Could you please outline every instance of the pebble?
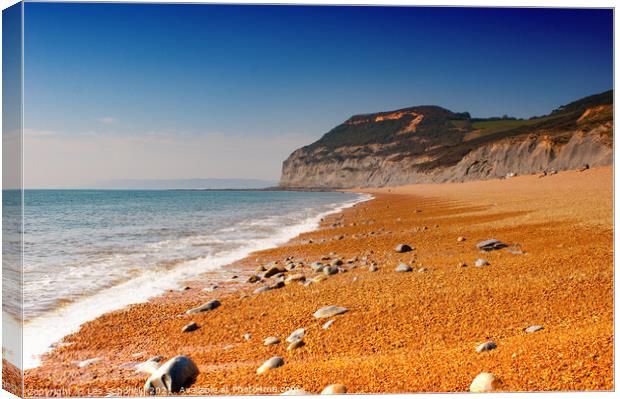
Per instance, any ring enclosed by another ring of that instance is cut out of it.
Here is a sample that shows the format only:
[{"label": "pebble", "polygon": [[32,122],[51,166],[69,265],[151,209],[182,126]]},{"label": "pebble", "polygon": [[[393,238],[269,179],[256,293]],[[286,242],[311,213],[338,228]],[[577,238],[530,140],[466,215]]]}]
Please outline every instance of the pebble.
[{"label": "pebble", "polygon": [[533,333],[544,329],[544,327],[540,325],[532,325],[534,326],[527,327],[524,331],[527,333]]},{"label": "pebble", "polygon": [[403,263],[402,263],[398,265],[395,270],[397,272],[411,272],[412,270],[413,269],[409,266]]},{"label": "pebble", "polygon": [[284,365],[284,360],[280,357],[276,356],[271,358],[264,363],[257,369],[256,373],[260,375],[272,369],[278,368]]},{"label": "pebble", "polygon": [[419,273],[423,273],[428,271],[428,269],[424,267],[423,267],[419,269],[418,270]]},{"label": "pebble", "polygon": [[490,265],[490,264],[486,259],[480,258],[475,261],[475,266],[477,267],[481,267]]},{"label": "pebble", "polygon": [[457,239],[458,242],[461,242],[466,241],[466,238],[461,236],[460,235]]},{"label": "pebble", "polygon": [[252,275],[245,281],[248,283],[255,283],[259,281],[260,281],[260,277],[259,277],[256,275]]},{"label": "pebble", "polygon": [[156,370],[152,374],[144,385],[145,392],[149,394],[156,394],[164,391],[170,393],[175,393],[179,392],[185,388],[189,387],[199,374],[198,368],[192,360],[185,356],[176,356],[165,363]]},{"label": "pebble", "polygon": [[333,384],[324,388],[321,392],[322,396],[324,394],[343,394],[347,393],[347,387],[341,384]]},{"label": "pebble", "polygon": [[322,329],[326,330],[330,328],[335,321],[335,319],[331,319],[333,320],[330,320],[323,324]]},{"label": "pebble", "polygon": [[182,332],[191,332],[196,330],[200,327],[194,322],[192,322],[186,325],[182,328]]},{"label": "pebble", "polygon": [[460,262],[458,265],[458,267],[467,267],[467,264],[463,262]]},{"label": "pebble", "polygon": [[318,272],[323,271],[321,270],[325,267],[324,266],[321,262],[315,262],[310,265],[310,266],[313,271]]},{"label": "pebble", "polygon": [[331,261],[331,266],[335,266],[333,267],[339,266],[343,264],[343,261],[340,259],[335,259]]},{"label": "pebble", "polygon": [[479,353],[493,350],[497,348],[497,344],[493,341],[489,341],[479,345],[476,349],[476,353],[477,351]]},{"label": "pebble", "polygon": [[291,343],[297,340],[298,340],[302,339],[305,335],[305,329],[303,328],[299,328],[291,333],[286,339],[287,342]]},{"label": "pebble", "polygon": [[498,381],[494,375],[490,373],[483,372],[477,375],[472,382],[470,386],[470,392],[488,392],[493,391],[499,386]]},{"label": "pebble", "polygon": [[337,267],[327,266],[328,267],[324,267],[323,270],[322,270],[325,275],[330,275],[337,274],[339,270],[338,269]]},{"label": "pebble", "polygon": [[247,334],[244,334],[243,338],[247,341],[251,340],[252,339],[252,335],[249,333],[245,333]]},{"label": "pebble", "polygon": [[192,314],[204,312],[212,310],[217,308],[222,305],[221,304],[218,300],[212,300],[208,302],[195,308],[187,310],[185,314]]},{"label": "pebble", "polygon": [[298,274],[294,274],[296,275],[291,275],[286,278],[284,282],[286,283],[284,284],[288,284],[296,282],[302,282],[306,280],[306,278],[304,275]]},{"label": "pebble", "polygon": [[280,344],[280,339],[276,337],[267,337],[269,338],[265,338],[264,343],[265,346]]},{"label": "pebble", "polygon": [[498,250],[507,247],[508,245],[498,240],[494,239],[490,239],[488,240],[482,241],[476,244],[477,248],[483,251],[487,251]]},{"label": "pebble", "polygon": [[370,272],[375,272],[379,270],[377,266],[373,264],[373,265],[370,266],[369,269]]},{"label": "pebble", "polygon": [[327,318],[345,313],[349,310],[348,309],[343,307],[333,306],[326,306],[316,311],[313,315],[316,318]]},{"label": "pebble", "polygon": [[286,272],[286,269],[276,265],[274,265],[265,271],[264,276],[266,278],[267,278],[271,277],[280,273]]},{"label": "pebble", "polygon": [[303,340],[299,339],[290,343],[287,348],[287,351],[291,351],[295,349],[299,348],[305,345],[305,343]]},{"label": "pebble", "polygon": [[400,244],[396,246],[395,251],[398,253],[403,253],[412,251],[412,247],[406,244]]}]

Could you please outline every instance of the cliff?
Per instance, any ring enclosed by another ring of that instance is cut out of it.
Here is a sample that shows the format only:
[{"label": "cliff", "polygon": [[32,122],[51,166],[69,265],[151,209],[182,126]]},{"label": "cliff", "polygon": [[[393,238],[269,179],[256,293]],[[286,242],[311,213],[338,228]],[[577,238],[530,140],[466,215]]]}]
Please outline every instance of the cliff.
[{"label": "cliff", "polygon": [[592,166],[607,165],[613,163],[613,91],[608,91],[567,104],[544,116],[527,119],[501,118],[475,119],[466,113],[456,113],[437,106],[419,106],[394,111],[354,116],[333,129],[316,142],[295,151],[284,161],[280,186],[284,188],[333,188],[374,187],[420,183],[475,180],[504,177],[509,174],[529,174],[542,171],[575,169],[585,164]]}]

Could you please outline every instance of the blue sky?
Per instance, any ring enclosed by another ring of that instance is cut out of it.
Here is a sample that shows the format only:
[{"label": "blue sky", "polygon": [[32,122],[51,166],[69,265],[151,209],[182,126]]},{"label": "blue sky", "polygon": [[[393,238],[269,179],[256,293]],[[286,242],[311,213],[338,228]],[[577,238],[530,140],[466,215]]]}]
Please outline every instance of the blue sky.
[{"label": "blue sky", "polygon": [[[32,135],[32,156],[44,157],[45,163],[64,166],[31,171],[33,186],[86,186],[107,178],[174,178],[241,177],[278,179],[282,160],[297,147],[311,142],[353,114],[381,111],[422,104],[433,104],[483,117],[506,114],[522,117],[543,114],[574,99],[613,88],[613,19],[611,10],[414,8],[107,4],[59,4],[27,3],[25,14],[25,126]],[[62,155],[50,156],[50,148],[61,150]]]}]

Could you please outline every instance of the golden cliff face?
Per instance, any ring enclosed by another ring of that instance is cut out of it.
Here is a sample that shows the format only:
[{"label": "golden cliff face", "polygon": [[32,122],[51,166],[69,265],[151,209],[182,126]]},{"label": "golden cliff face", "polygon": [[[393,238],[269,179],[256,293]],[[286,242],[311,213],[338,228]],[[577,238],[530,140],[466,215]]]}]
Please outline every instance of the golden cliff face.
[{"label": "golden cliff face", "polygon": [[[607,165],[613,163],[613,106],[608,97],[583,99],[588,104],[572,103],[548,115],[528,120],[508,120],[504,119],[474,120],[467,114],[456,114],[438,107],[416,107],[409,109],[368,115],[354,116],[328,133],[315,143],[295,151],[284,161],[280,186],[291,188],[335,188],[376,187],[417,183],[433,183],[498,178],[513,174],[524,175],[543,171],[576,169],[586,164],[592,167]],[[603,104],[590,104],[597,101]]]}]

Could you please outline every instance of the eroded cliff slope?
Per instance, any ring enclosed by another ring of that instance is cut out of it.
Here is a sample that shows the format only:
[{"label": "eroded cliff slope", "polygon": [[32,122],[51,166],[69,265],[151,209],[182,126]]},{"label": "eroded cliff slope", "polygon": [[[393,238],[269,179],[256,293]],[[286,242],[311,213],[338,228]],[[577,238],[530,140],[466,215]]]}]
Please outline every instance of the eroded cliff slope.
[{"label": "eroded cliff slope", "polygon": [[342,188],[399,185],[405,184],[473,180],[503,177],[509,174],[528,174],[542,171],[575,169],[583,165],[598,166],[611,164],[613,160],[613,92],[609,91],[573,102],[557,109],[548,115],[522,120],[506,118],[474,119],[467,113],[455,113],[437,106],[420,106],[395,111],[355,116],[333,129],[316,142],[295,151],[284,161],[280,186],[287,188]]}]

